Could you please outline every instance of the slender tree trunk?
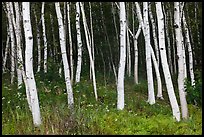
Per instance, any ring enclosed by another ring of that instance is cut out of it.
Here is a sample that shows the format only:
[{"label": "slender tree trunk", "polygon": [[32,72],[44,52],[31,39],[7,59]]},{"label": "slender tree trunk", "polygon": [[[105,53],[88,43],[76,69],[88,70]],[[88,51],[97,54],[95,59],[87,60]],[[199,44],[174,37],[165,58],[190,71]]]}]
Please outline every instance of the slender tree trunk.
[{"label": "slender tree trunk", "polygon": [[26,76],[29,88],[30,95],[31,99],[31,105],[33,120],[34,125],[39,127],[41,125],[41,121],[40,110],[38,98],[36,86],[35,80],[33,72],[33,54],[32,56],[33,50],[33,38],[31,26],[30,13],[30,3],[28,2],[24,2],[22,3],[23,15],[23,22],[25,37],[26,50],[25,51],[25,60]]},{"label": "slender tree trunk", "polygon": [[[7,24],[7,39],[6,44],[5,53],[3,59],[3,64],[2,68],[3,70],[3,74],[6,70],[6,64],[8,53],[9,46],[10,36],[9,26]],[[3,49],[3,48],[2,47],[2,49]]]},{"label": "slender tree trunk", "polygon": [[47,73],[47,41],[46,34],[45,25],[44,12],[44,8],[45,2],[42,2],[41,16],[43,17],[41,17],[42,21],[43,34],[44,48],[44,73]]},{"label": "slender tree trunk", "polygon": [[15,6],[16,20],[16,33],[17,45],[17,49],[18,65],[19,69],[21,74],[23,78],[23,80],[25,84],[26,91],[26,95],[29,107],[32,112],[31,105],[31,96],[29,90],[28,83],[26,77],[24,66],[23,64],[24,64],[22,53],[21,44],[21,27],[20,23],[21,25],[21,19],[20,21],[21,15],[19,14],[20,12],[18,2],[15,2]]},{"label": "slender tree trunk", "polygon": [[167,61],[166,51],[165,44],[164,21],[164,17],[162,11],[161,2],[156,2],[156,11],[158,23],[159,41],[159,46],[160,50],[161,60],[164,76],[167,89],[167,91],[169,98],[173,113],[173,116],[177,119],[175,120],[180,121],[180,112],[179,108],[174,91],[174,89],[170,73],[169,67]]},{"label": "slender tree trunk", "polygon": [[155,20],[154,20],[151,8],[151,4],[152,5],[150,1],[149,4],[149,15],[151,23],[153,35],[154,45],[155,50],[156,54],[156,57],[158,65],[160,64],[159,52],[158,43],[158,38],[156,33],[156,29]]},{"label": "slender tree trunk", "polygon": [[60,10],[60,6],[59,2],[56,2],[55,5],[56,12],[58,21],[59,31],[60,43],[62,56],[64,69],[64,74],[66,86],[67,91],[68,103],[68,107],[71,109],[73,109],[74,105],[74,101],[72,87],[71,83],[70,78],[69,66],[67,57],[66,48],[65,38],[64,27],[62,19],[62,15]]},{"label": "slender tree trunk", "polygon": [[167,8],[165,13],[165,8],[163,3],[163,8],[164,18],[165,34],[167,39],[167,43],[168,47],[167,45],[168,49],[167,51],[168,57],[168,62],[171,75],[172,73],[173,75],[173,70],[172,59],[171,54],[172,56],[171,51],[171,47],[170,38],[169,34],[170,34],[168,26],[169,26],[169,20],[168,22],[169,17],[168,12],[169,14],[168,10],[170,9]]},{"label": "slender tree trunk", "polygon": [[9,14],[7,14],[8,16],[9,29],[11,40],[11,73],[10,71],[11,77],[11,84],[13,84],[15,75],[14,73],[15,69],[15,62],[14,64],[15,57],[14,59],[15,53],[15,47],[14,32],[12,23],[11,14],[9,2],[6,2],[7,13]]},{"label": "slender tree trunk", "polygon": [[183,14],[183,21],[185,33],[185,37],[187,48],[188,46],[189,58],[189,68],[191,81],[191,85],[194,86],[195,85],[194,81],[195,82],[194,78],[193,63],[193,58],[191,44],[190,39],[189,32],[186,20],[184,13]]},{"label": "slender tree trunk", "polygon": [[140,24],[137,32],[135,36],[134,37],[134,52],[135,56],[134,71],[134,80],[137,85],[139,83],[138,80],[139,82],[138,77],[138,49],[137,42],[138,44],[137,40],[138,41],[139,34],[140,35],[141,30],[141,26]]},{"label": "slender tree trunk", "polygon": [[40,36],[40,32],[38,22],[36,12],[34,8],[33,12],[34,11],[35,20],[36,24],[37,35],[37,39],[38,51],[38,63],[37,72],[40,72],[41,66],[41,47]]},{"label": "slender tree trunk", "polygon": [[94,63],[91,50],[91,45],[90,47],[91,41],[90,36],[88,32],[89,31],[88,28],[86,20],[85,13],[82,3],[80,3],[80,4],[82,15],[83,22],[85,34],[87,47],[89,55],[90,61],[92,71],[93,83],[94,91],[96,102],[98,98],[97,92],[96,85],[95,71],[94,64]]},{"label": "slender tree trunk", "polygon": [[124,2],[120,2],[120,59],[118,72],[118,76],[117,93],[117,109],[122,110],[124,109],[124,76],[125,70],[126,54],[126,19],[125,4]]},{"label": "slender tree trunk", "polygon": [[155,70],[156,74],[157,82],[157,90],[158,90],[157,94],[157,98],[159,98],[163,100],[162,89],[161,76],[160,75],[158,63],[154,54],[154,52],[152,48],[153,47],[149,47],[151,48],[151,55]]},{"label": "slender tree trunk", "polygon": [[183,119],[187,119],[188,117],[188,111],[186,99],[186,94],[184,90],[184,74],[185,76],[184,67],[184,60],[183,56],[184,52],[182,50],[182,43],[181,36],[182,38],[181,29],[181,20],[180,11],[179,2],[174,2],[174,22],[176,38],[177,51],[178,61],[178,85],[180,101],[181,106],[182,116]]},{"label": "slender tree trunk", "polygon": [[147,102],[152,105],[153,104],[155,104],[155,99],[154,90],[153,81],[152,68],[151,55],[150,46],[151,48],[150,39],[149,25],[148,16],[148,3],[143,2],[143,13],[144,19],[143,21],[142,16],[139,4],[137,3],[139,2],[135,2],[136,5],[137,15],[139,22],[142,27],[143,32],[145,39],[145,43],[146,59],[146,65],[147,73],[148,89],[148,98]]},{"label": "slender tree trunk", "polygon": [[70,64],[71,78],[71,82],[73,82],[73,72],[74,74],[73,70],[73,66],[74,68],[73,63],[73,52],[72,39],[71,30],[70,15],[70,6],[68,1],[67,3],[67,13],[68,23],[67,21],[68,25],[68,29],[69,33],[68,32],[69,38],[70,52]]},{"label": "slender tree trunk", "polygon": [[78,54],[77,66],[76,71],[76,80],[75,78],[76,83],[80,82],[81,67],[82,61],[82,42],[81,38],[80,25],[80,11],[79,2],[76,2],[76,24],[77,38]]}]

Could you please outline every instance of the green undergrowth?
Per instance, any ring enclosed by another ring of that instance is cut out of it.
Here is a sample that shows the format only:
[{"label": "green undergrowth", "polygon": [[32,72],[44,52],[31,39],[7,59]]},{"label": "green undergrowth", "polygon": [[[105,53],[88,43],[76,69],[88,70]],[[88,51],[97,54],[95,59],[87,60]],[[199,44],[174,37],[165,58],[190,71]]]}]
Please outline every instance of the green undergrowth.
[{"label": "green undergrowth", "polygon": [[[117,110],[117,96],[115,83],[107,80],[108,84],[104,85],[104,82],[99,82],[101,78],[97,78],[97,83],[98,101],[95,100],[92,83],[89,79],[82,76],[80,84],[73,84],[74,100],[74,110],[69,110],[67,106],[67,96],[64,83],[63,78],[57,77],[51,79],[46,76],[41,77],[39,73],[36,76],[36,83],[38,91],[42,123],[40,127],[33,127],[32,115],[28,107],[25,94],[25,86],[18,90],[16,84],[12,85],[8,85],[9,81],[5,76],[2,85],[2,134],[32,134],[37,135],[42,134],[46,135],[49,134],[55,134],[63,135],[67,134],[72,135],[101,134],[110,135],[115,134],[148,135],[181,135],[185,134],[198,135],[202,135],[202,109],[194,105],[188,104],[189,112],[189,119],[185,121],[177,122],[173,119],[170,104],[169,106],[168,96],[164,92],[164,100],[156,99],[156,104],[150,105],[146,102],[147,98],[147,84],[142,81],[136,86],[131,78],[125,80],[125,106],[124,110]],[[103,81],[102,77],[101,81]]]}]

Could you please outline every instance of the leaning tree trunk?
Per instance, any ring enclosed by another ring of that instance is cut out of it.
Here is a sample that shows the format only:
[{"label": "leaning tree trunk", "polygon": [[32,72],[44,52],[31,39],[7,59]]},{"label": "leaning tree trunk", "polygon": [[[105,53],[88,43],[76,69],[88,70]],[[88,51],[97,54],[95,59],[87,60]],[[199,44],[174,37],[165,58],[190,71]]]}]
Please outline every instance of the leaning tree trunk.
[{"label": "leaning tree trunk", "polygon": [[161,60],[164,76],[167,89],[167,91],[169,98],[173,113],[173,116],[177,119],[175,120],[180,121],[180,112],[179,108],[174,91],[173,85],[170,73],[169,67],[167,62],[167,58],[165,45],[164,26],[164,19],[162,11],[161,2],[156,2],[156,11],[158,23],[159,40],[159,46],[160,50]]},{"label": "leaning tree trunk", "polygon": [[38,98],[36,86],[36,84],[33,72],[33,54],[32,56],[33,50],[33,39],[31,23],[30,16],[30,3],[28,2],[24,2],[22,3],[23,15],[23,22],[25,38],[25,43],[26,47],[25,52],[25,63],[26,75],[27,81],[29,88],[30,95],[31,101],[31,105],[33,120],[34,125],[39,127],[41,125],[41,121],[40,110]]},{"label": "leaning tree trunk", "polygon": [[191,45],[189,33],[188,26],[186,20],[184,12],[183,15],[183,19],[182,17],[183,21],[183,24],[185,32],[185,36],[186,44],[188,48],[189,56],[189,68],[191,81],[191,85],[194,86],[195,85],[194,81],[195,82],[194,78],[193,63],[193,58]]},{"label": "leaning tree trunk", "polygon": [[74,105],[74,101],[72,87],[70,79],[70,73],[68,61],[67,57],[66,48],[65,38],[64,27],[62,19],[62,15],[60,10],[60,6],[59,2],[56,2],[55,5],[56,12],[58,21],[59,31],[60,42],[62,58],[63,59],[64,73],[65,80],[67,92],[68,100],[68,107],[71,109],[73,109]]},{"label": "leaning tree trunk", "polygon": [[124,76],[125,70],[126,54],[126,19],[125,4],[124,2],[120,2],[120,59],[118,72],[118,76],[117,93],[117,109],[121,110],[124,109]]},{"label": "leaning tree trunk", "polygon": [[81,69],[82,59],[82,42],[81,38],[80,25],[80,11],[79,2],[76,2],[76,24],[77,38],[78,54],[77,66],[76,71],[76,77],[75,81],[76,83],[80,82]]},{"label": "leaning tree trunk", "polygon": [[91,42],[90,35],[87,34],[89,34],[88,32],[88,28],[86,20],[85,13],[82,3],[80,3],[81,10],[83,19],[83,22],[85,34],[87,47],[89,55],[91,68],[92,72],[93,82],[94,91],[96,102],[98,98],[96,86],[96,84],[95,71],[93,58],[91,50],[91,45],[90,47]]},{"label": "leaning tree trunk", "polygon": [[139,2],[135,2],[136,5],[137,15],[139,22],[142,27],[145,40],[145,44],[146,58],[146,65],[147,73],[148,89],[148,98],[147,103],[148,101],[150,105],[155,104],[155,102],[154,88],[153,81],[152,68],[151,55],[151,51],[150,46],[151,48],[150,39],[149,23],[148,18],[148,3],[146,2],[143,3],[143,13],[144,19],[143,21],[142,16],[139,4],[137,3]]},{"label": "leaning tree trunk", "polygon": [[185,76],[184,67],[184,61],[183,56],[184,52],[182,50],[182,45],[181,36],[182,38],[181,29],[181,22],[180,11],[179,2],[174,2],[174,22],[176,38],[177,51],[178,61],[178,85],[180,101],[181,106],[182,116],[183,119],[187,119],[188,117],[188,111],[186,99],[186,94],[184,90],[184,74]]}]

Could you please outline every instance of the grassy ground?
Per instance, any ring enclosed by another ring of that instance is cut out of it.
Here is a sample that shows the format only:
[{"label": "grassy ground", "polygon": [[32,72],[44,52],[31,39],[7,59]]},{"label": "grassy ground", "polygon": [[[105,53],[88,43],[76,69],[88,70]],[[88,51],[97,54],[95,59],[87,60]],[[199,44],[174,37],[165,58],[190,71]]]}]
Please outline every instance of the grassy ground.
[{"label": "grassy ground", "polygon": [[121,111],[116,110],[117,95],[116,92],[116,88],[113,81],[109,80],[105,87],[102,78],[97,78],[97,85],[99,100],[98,102],[95,101],[92,84],[91,82],[82,77],[81,83],[73,86],[75,106],[74,110],[70,112],[67,107],[67,97],[63,80],[63,78],[59,78],[52,75],[48,76],[36,75],[36,79],[40,104],[40,108],[42,120],[42,124],[39,128],[33,127],[31,111],[29,111],[24,88],[17,90],[16,85],[9,85],[9,81],[4,75],[2,85],[2,134],[32,134],[36,135],[41,134],[69,134],[73,135],[88,134],[127,134],[136,135],[140,134],[145,135],[179,135],[183,134],[200,135],[202,134],[202,109],[193,105],[188,105],[189,111],[189,119],[185,121],[177,122],[172,118],[172,113],[167,94],[168,93],[164,92],[164,100],[156,100],[156,104],[152,105],[146,104],[147,96],[147,86],[145,82],[141,82],[139,85],[135,85],[132,78],[125,79],[125,109]]}]

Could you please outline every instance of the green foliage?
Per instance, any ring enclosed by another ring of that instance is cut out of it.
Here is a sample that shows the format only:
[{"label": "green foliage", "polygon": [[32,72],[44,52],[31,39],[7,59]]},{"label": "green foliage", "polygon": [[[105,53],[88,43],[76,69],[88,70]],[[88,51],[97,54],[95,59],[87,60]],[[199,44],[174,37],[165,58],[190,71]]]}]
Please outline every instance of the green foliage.
[{"label": "green foliage", "polygon": [[198,72],[197,77],[195,81],[195,83],[192,87],[190,80],[186,80],[185,82],[185,86],[187,94],[187,99],[188,103],[200,106],[202,106],[202,80],[200,72],[199,74]]},{"label": "green foliage", "polygon": [[[177,122],[173,119],[170,105],[168,101],[164,100],[156,100],[156,105],[150,105],[146,102],[147,98],[147,86],[144,81],[137,85],[134,85],[130,82],[132,78],[127,78],[125,82],[125,109],[121,111],[116,109],[117,97],[116,87],[113,83],[106,86],[99,82],[97,84],[98,98],[99,96],[98,102],[95,101],[92,82],[82,77],[82,81],[80,83],[73,85],[75,107],[72,112],[69,111],[67,103],[67,97],[65,85],[62,78],[57,81],[53,79],[49,79],[49,76],[44,76],[44,81],[39,72],[36,76],[36,81],[38,89],[38,93],[40,104],[40,108],[42,120],[42,125],[38,128],[33,127],[32,115],[28,107],[25,94],[25,87],[23,87],[19,90],[16,90],[16,85],[11,86],[7,84],[10,81],[5,80],[2,89],[2,134],[32,134],[36,135],[41,134],[57,134],[61,135],[63,134],[74,135],[101,134],[110,135],[114,134],[149,135],[169,135],[173,134],[177,135],[184,134],[202,134],[202,111],[200,108],[193,105],[189,105],[189,119],[186,121]],[[103,78],[98,77],[98,80]],[[45,80],[51,80],[49,82]]]}]

